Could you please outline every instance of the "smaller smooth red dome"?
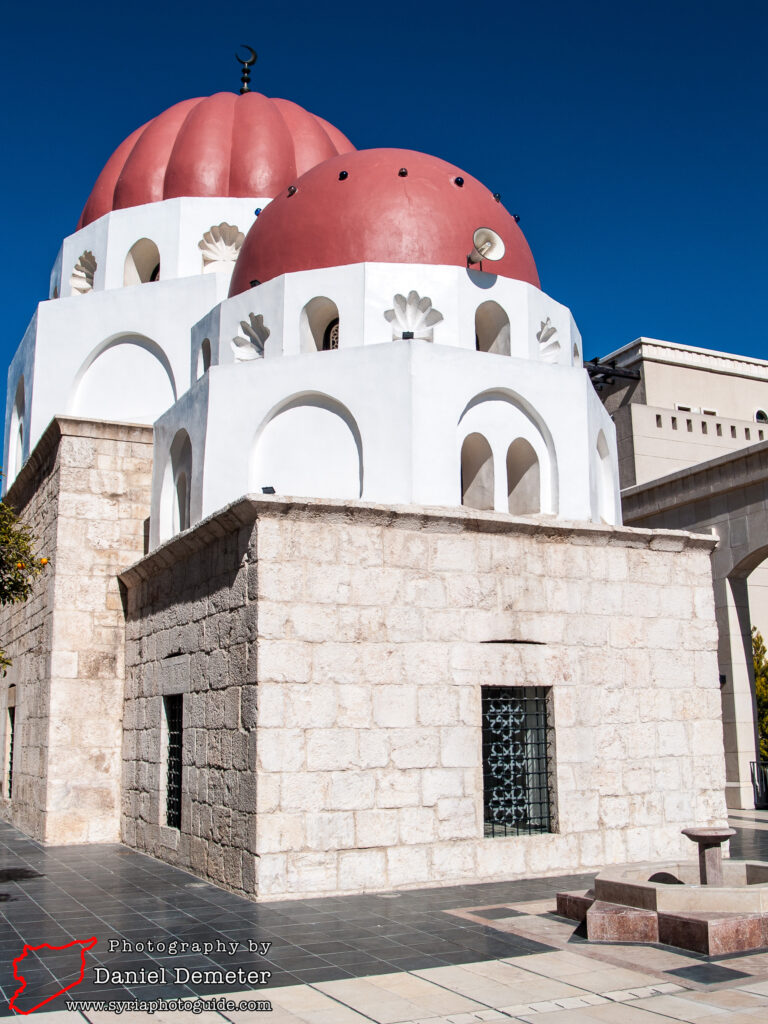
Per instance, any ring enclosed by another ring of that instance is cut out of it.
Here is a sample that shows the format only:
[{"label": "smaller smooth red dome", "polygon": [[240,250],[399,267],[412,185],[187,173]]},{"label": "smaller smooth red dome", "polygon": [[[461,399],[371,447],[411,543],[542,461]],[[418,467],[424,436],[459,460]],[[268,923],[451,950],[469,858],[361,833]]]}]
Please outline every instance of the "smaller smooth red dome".
[{"label": "smaller smooth red dome", "polygon": [[242,94],[222,93],[177,103],[131,134],[114,152],[100,174],[87,201],[77,229],[112,211],[177,197],[272,197],[315,164],[354,148],[344,135],[329,123],[288,100],[272,99],[255,92]]},{"label": "smaller smooth red dome", "polygon": [[229,294],[233,296],[249,289],[253,280],[264,282],[286,273],[365,262],[453,265],[465,267],[474,231],[481,227],[492,228],[504,241],[505,253],[501,260],[483,263],[483,269],[501,276],[522,280],[540,288],[537,270],[529,246],[515,220],[485,186],[471,176],[439,158],[409,150],[379,149],[353,152],[329,159],[308,171],[266,207],[250,229],[235,266]]}]

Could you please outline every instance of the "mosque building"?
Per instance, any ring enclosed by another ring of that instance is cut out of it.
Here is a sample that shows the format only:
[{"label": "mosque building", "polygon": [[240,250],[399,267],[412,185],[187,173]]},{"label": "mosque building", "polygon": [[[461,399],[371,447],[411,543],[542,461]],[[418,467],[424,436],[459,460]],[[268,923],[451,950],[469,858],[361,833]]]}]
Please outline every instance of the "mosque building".
[{"label": "mosque building", "polygon": [[501,198],[460,168],[423,153],[394,149],[356,150],[337,128],[293,103],[249,91],[178,102],[129,136],[108,160],[52,270],[49,298],[39,304],[9,369],[5,433],[6,498],[30,525],[51,564],[27,604],[3,609],[0,636],[14,663],[0,689],[1,815],[45,843],[121,842],[252,898],[301,896],[554,874],[685,854],[684,826],[725,823],[725,762],[711,561],[714,537],[678,530],[623,527],[616,429],[585,368],[581,338],[570,310],[543,291],[529,245]]}]

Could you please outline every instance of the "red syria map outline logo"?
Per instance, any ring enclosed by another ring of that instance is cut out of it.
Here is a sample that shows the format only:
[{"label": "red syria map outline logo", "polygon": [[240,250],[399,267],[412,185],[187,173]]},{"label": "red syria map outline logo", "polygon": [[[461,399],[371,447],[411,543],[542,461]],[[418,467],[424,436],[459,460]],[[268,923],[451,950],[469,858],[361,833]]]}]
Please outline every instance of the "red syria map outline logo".
[{"label": "red syria map outline logo", "polygon": [[[85,970],[85,952],[93,948],[97,942],[96,936],[89,939],[77,940],[61,946],[52,946],[48,943],[32,946],[25,943],[23,952],[13,960],[13,968],[14,980],[22,982],[21,986],[16,990],[9,1003],[9,1007],[16,1013],[25,1015],[33,1012],[82,982]],[[30,953],[44,948],[53,951],[63,951],[74,946],[81,946],[80,955],[81,959],[80,974],[78,979],[47,998],[28,1010],[21,1010],[14,1005],[15,1000],[23,993],[27,986],[27,982],[23,975],[17,974],[18,964]]]}]

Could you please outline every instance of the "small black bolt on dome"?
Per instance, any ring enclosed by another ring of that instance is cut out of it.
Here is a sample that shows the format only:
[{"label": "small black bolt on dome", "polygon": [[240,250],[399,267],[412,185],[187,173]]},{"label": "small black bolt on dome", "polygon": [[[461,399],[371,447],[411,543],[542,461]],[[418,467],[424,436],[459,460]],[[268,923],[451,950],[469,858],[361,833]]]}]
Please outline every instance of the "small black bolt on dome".
[{"label": "small black bolt on dome", "polygon": [[464,181],[463,177],[459,176],[458,176],[454,179],[454,183],[459,187],[463,187],[464,183]]},{"label": "small black bolt on dome", "polygon": [[257,279],[254,279],[249,282],[251,288],[255,287],[260,285],[261,282]]},{"label": "small black bolt on dome", "polygon": [[494,193],[493,194],[493,198],[497,201],[495,202],[499,202],[501,201],[501,197],[500,193],[496,192]]},{"label": "small black bolt on dome", "polygon": [[398,173],[400,177],[406,177],[408,173],[407,168],[403,167],[399,169]]},{"label": "small black bolt on dome", "polygon": [[254,49],[246,44],[242,44],[243,48],[249,51],[251,56],[244,60],[235,54],[237,60],[242,66],[241,83],[240,94],[242,94],[250,92],[250,67],[257,61],[257,55]]},{"label": "small black bolt on dome", "polygon": [[346,170],[342,170],[338,175],[338,179],[341,181],[346,180],[349,176],[347,171]]},{"label": "small black bolt on dome", "polygon": [[513,214],[513,217],[516,223],[519,223],[520,221],[520,216],[517,214]]},{"label": "small black bolt on dome", "polygon": [[254,212],[255,216],[257,217],[261,214],[262,210],[262,208],[256,208]]},{"label": "small black bolt on dome", "polygon": [[296,185],[292,185],[288,187],[287,191],[287,195],[289,196],[293,196],[298,190]]}]

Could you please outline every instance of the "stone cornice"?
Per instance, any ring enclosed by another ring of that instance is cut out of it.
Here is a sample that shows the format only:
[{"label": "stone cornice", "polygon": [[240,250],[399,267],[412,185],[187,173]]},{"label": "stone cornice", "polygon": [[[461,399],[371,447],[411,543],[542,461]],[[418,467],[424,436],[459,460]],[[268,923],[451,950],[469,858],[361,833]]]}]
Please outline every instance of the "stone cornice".
[{"label": "stone cornice", "polygon": [[768,361],[744,356],[687,346],[655,339],[640,338],[606,356],[604,360],[615,359],[618,366],[629,367],[644,361],[691,368],[768,382]]},{"label": "stone cornice", "polygon": [[504,514],[461,508],[442,508],[412,505],[393,506],[354,501],[323,499],[300,499],[246,495],[213,514],[183,533],[171,539],[119,574],[118,578],[128,590],[205,547],[211,542],[247,526],[255,525],[260,518],[287,518],[349,523],[359,522],[382,527],[416,529],[428,533],[484,533],[533,535],[543,541],[570,542],[586,545],[657,548],[676,550],[695,548],[712,549],[717,541],[710,536],[675,530],[654,530],[560,521],[549,518],[514,518]]}]

